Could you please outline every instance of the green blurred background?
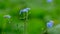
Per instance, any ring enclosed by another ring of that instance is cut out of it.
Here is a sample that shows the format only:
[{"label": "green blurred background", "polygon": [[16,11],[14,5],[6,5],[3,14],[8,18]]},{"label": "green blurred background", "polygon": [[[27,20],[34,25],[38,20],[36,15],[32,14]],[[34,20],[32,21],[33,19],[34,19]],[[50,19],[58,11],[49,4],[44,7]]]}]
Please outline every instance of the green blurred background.
[{"label": "green blurred background", "polygon": [[[59,24],[60,20],[60,0],[53,0],[53,2],[49,3],[47,3],[47,0],[0,0],[0,34],[43,34],[44,30],[46,29],[46,25],[47,21],[52,20],[54,20],[55,23],[53,24],[55,25]],[[26,21],[27,25],[26,23],[27,27],[26,25],[26,30],[24,30],[24,25],[25,21],[24,20],[20,20],[19,18],[20,16],[19,15],[19,11],[24,8],[25,8],[28,7],[32,9],[29,11],[29,18],[27,22]],[[9,15],[7,14],[11,15],[12,18],[10,19],[11,23],[8,23],[7,19],[4,19],[3,16],[5,15]],[[18,27],[17,25],[18,23]]]}]

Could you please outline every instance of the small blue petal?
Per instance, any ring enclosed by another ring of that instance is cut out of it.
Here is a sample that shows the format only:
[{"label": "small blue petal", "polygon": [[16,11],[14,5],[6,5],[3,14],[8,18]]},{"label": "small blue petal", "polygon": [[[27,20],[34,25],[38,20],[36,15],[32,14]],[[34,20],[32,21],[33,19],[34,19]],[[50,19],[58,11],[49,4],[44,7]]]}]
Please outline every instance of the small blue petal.
[{"label": "small blue petal", "polygon": [[52,22],[48,22],[47,25],[48,29],[49,28],[53,27],[53,23]]},{"label": "small blue petal", "polygon": [[47,2],[52,2],[52,0],[47,0]]},{"label": "small blue petal", "polygon": [[31,9],[29,8],[24,8],[26,9],[20,10],[20,14],[25,12],[29,12],[27,11]]}]

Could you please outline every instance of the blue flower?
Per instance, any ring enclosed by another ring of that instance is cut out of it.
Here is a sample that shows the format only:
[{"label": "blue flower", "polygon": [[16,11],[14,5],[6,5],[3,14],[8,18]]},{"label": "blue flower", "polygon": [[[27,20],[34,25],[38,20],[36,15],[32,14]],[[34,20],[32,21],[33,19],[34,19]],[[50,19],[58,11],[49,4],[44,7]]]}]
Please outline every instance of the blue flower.
[{"label": "blue flower", "polygon": [[53,23],[53,21],[49,21],[47,24],[47,28],[52,28],[53,26],[54,21]]},{"label": "blue flower", "polygon": [[26,8],[21,10],[20,9],[20,14],[26,12],[27,12],[31,9],[30,8]]},{"label": "blue flower", "polygon": [[47,2],[52,2],[52,0],[47,0]]}]

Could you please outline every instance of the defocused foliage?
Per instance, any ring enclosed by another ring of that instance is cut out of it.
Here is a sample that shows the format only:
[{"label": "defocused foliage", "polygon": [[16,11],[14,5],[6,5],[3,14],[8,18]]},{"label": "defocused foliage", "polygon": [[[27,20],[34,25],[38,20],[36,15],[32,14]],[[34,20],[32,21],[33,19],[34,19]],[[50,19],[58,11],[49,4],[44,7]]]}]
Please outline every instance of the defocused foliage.
[{"label": "defocused foliage", "polygon": [[[57,25],[58,23],[56,23],[56,22],[60,22],[60,0],[53,0],[53,2],[50,3],[47,3],[47,0],[0,0],[0,33],[2,33],[2,34],[20,34],[20,33],[23,34],[24,32],[23,28],[25,28],[23,27],[24,24],[23,23],[25,23],[25,21],[24,20],[21,20],[19,19],[20,18],[19,12],[21,9],[28,7],[32,9],[29,11],[29,16],[28,17],[29,17],[28,22],[26,22],[27,23],[27,32],[28,34],[41,34],[46,29],[46,23],[47,23],[47,21],[49,21],[49,20],[54,20],[55,21],[55,25]],[[8,14],[11,15],[13,17],[11,18],[11,23],[9,24],[7,20],[8,20],[3,18],[4,15]],[[17,24],[20,24],[17,26]],[[21,25],[21,28],[20,28],[20,25]],[[22,24],[22,25],[21,24]],[[19,26],[19,27],[18,26]]]}]

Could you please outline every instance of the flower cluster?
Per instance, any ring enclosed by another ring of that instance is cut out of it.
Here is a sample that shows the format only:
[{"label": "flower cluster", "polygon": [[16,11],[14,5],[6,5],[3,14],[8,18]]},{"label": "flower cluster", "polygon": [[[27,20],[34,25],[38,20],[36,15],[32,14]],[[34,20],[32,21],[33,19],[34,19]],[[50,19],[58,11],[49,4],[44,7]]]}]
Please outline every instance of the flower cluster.
[{"label": "flower cluster", "polygon": [[21,10],[20,9],[20,14],[24,12],[28,12],[30,9],[31,8],[26,8]]}]

